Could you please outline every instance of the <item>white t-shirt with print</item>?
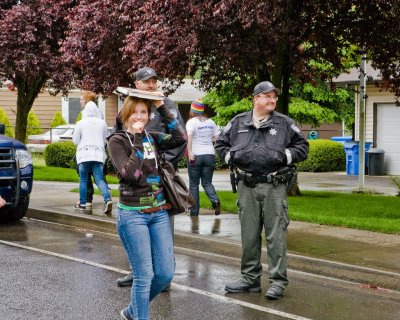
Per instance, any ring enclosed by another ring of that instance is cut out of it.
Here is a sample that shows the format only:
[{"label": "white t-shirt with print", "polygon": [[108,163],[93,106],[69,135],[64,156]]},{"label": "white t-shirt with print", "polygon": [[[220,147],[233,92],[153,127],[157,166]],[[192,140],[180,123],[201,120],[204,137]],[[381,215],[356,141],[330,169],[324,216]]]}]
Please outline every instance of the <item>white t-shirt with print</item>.
[{"label": "white t-shirt with print", "polygon": [[186,124],[186,130],[188,134],[192,134],[193,138],[192,145],[192,151],[193,155],[215,154],[215,150],[213,144],[213,137],[216,138],[219,134],[219,130],[217,126],[212,119],[207,119],[204,121],[199,120],[199,117],[194,117],[189,120]]}]

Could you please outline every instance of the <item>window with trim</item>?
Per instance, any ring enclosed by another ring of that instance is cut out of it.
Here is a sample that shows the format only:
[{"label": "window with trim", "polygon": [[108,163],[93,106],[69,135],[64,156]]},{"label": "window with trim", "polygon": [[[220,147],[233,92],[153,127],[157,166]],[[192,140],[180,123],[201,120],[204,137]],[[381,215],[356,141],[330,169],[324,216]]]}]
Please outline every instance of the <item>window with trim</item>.
[{"label": "window with trim", "polygon": [[75,123],[78,116],[81,111],[80,100],[80,98],[78,97],[76,98],[69,98],[68,101],[68,115],[69,123]]}]

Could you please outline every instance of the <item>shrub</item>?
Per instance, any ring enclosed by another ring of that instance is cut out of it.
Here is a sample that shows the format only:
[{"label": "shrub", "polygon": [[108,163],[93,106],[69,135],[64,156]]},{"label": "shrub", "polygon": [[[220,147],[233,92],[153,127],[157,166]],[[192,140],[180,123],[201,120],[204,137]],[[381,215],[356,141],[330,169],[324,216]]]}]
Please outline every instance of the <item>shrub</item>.
[{"label": "shrub", "polygon": [[58,142],[49,144],[46,148],[44,152],[45,162],[47,166],[61,167],[68,168],[75,168],[76,166],[74,157],[76,153],[76,147],[73,142],[68,141],[66,142]]},{"label": "shrub", "polygon": [[54,128],[61,125],[65,125],[67,124],[60,111],[57,111],[54,115],[54,116],[51,123],[51,128]]},{"label": "shrub", "polygon": [[42,132],[41,126],[39,121],[33,110],[31,110],[28,115],[27,124],[26,136],[26,140],[29,135],[41,134]]},{"label": "shrub", "polygon": [[4,109],[2,108],[0,108],[0,123],[5,124],[6,128],[5,131],[5,135],[10,137],[13,138],[14,138],[14,131],[12,126],[11,125],[7,115]]},{"label": "shrub", "polygon": [[82,120],[82,112],[80,112],[77,117],[75,121],[75,125],[76,124],[81,120]]},{"label": "shrub", "polygon": [[216,168],[215,168],[216,170],[227,169],[228,167],[228,166],[223,159],[220,158],[218,152],[216,152],[215,155]]},{"label": "shrub", "polygon": [[299,171],[319,172],[336,171],[341,171],[345,170],[346,166],[346,158],[343,144],[338,142],[322,139],[318,139],[316,140],[309,140],[310,146],[309,150],[308,159],[296,165]]}]

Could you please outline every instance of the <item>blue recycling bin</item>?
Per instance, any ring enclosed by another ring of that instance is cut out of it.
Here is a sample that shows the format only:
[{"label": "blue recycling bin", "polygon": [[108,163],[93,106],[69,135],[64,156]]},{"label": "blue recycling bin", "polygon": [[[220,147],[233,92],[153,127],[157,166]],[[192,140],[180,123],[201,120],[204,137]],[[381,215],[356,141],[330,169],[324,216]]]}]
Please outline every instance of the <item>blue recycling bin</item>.
[{"label": "blue recycling bin", "polygon": [[334,136],[330,138],[330,140],[342,143],[343,145],[345,142],[352,141],[352,137],[350,136]]},{"label": "blue recycling bin", "polygon": [[[346,155],[346,174],[349,175],[358,175],[359,173],[359,142],[357,141],[348,141],[344,143],[344,147]],[[366,142],[365,145],[365,168],[369,167],[368,166],[368,153],[367,153],[372,144],[371,142]]]}]

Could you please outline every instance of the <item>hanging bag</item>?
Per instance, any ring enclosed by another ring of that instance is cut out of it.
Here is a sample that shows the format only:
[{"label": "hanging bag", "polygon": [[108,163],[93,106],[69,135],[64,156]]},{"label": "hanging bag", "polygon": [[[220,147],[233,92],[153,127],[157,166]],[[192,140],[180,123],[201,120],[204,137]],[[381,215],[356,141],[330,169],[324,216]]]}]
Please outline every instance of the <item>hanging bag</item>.
[{"label": "hanging bag", "polygon": [[189,212],[189,209],[195,206],[195,201],[193,197],[188,188],[183,180],[178,174],[171,163],[165,160],[163,156],[161,156],[159,165],[161,178],[162,178],[164,195],[166,199],[167,203],[171,204],[172,208],[168,210],[169,214],[177,214],[185,212]]}]

